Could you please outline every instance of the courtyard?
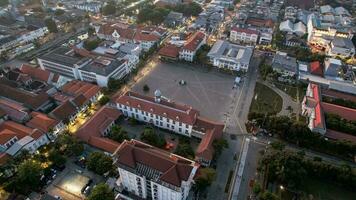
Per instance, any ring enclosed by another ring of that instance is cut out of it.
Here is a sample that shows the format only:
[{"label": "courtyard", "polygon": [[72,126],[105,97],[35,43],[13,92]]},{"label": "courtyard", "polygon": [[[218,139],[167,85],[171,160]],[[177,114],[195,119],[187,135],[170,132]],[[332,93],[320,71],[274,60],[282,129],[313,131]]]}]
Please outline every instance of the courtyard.
[{"label": "courtyard", "polygon": [[[239,87],[233,89],[235,77],[231,75],[226,74],[205,68],[179,63],[167,63],[158,61],[157,65],[153,68],[151,72],[137,82],[131,90],[140,93],[151,96],[153,96],[156,89],[160,90],[163,97],[169,100],[189,105],[200,111],[200,114],[211,119],[221,121],[223,122],[235,95],[239,89]],[[144,85],[149,86],[149,91],[145,92],[143,90]],[[186,84],[183,85],[179,83],[182,79]]]}]

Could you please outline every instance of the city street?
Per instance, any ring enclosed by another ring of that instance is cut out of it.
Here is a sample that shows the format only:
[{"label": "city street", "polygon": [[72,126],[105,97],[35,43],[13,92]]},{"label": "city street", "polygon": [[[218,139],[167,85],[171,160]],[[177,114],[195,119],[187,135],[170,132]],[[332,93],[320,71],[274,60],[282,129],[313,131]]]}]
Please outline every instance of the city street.
[{"label": "city street", "polygon": [[[222,153],[217,162],[217,174],[216,179],[208,190],[207,196],[212,199],[224,200],[229,198],[229,192],[232,187],[233,189],[234,177],[230,183],[230,188],[225,188],[229,176],[229,172],[235,170],[237,163],[239,163],[239,157],[241,150],[243,138],[248,134],[244,125],[247,120],[250,104],[253,97],[254,89],[256,83],[260,58],[254,56],[251,60],[249,68],[239,87],[239,92],[235,93],[234,98],[230,106],[231,110],[228,110],[224,137],[229,141],[229,148]],[[251,159],[248,157],[257,157],[258,152],[253,151],[254,147],[248,154],[247,160]],[[248,187],[248,182],[242,182],[240,187]],[[250,173],[255,173],[255,169],[249,169]],[[247,196],[249,191],[247,191],[243,196]]]}]

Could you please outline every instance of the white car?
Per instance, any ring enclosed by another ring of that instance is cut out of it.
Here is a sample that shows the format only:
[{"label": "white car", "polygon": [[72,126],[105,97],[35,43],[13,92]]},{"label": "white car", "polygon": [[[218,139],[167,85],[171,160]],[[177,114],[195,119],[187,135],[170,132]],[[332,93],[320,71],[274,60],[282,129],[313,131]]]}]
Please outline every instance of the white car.
[{"label": "white car", "polygon": [[62,199],[60,196],[56,195],[54,197],[59,200],[63,200]]}]

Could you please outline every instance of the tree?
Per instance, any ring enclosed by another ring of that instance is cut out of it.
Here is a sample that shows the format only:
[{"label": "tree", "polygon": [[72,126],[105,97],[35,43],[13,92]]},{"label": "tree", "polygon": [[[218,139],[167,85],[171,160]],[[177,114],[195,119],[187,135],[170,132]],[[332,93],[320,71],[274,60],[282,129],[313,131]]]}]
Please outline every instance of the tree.
[{"label": "tree", "polygon": [[114,125],[111,130],[111,133],[109,134],[109,138],[115,141],[120,143],[124,141],[124,140],[128,140],[130,139],[125,130],[123,130],[123,128],[119,126],[115,125]]},{"label": "tree", "polygon": [[186,144],[186,143],[181,144],[179,143],[175,151],[175,155],[176,154],[189,159],[194,159],[195,153],[194,155],[194,150],[192,148],[190,144]]},{"label": "tree", "polygon": [[90,51],[95,49],[96,48],[97,48],[101,41],[100,39],[88,39],[84,40],[83,46],[86,50]]},{"label": "tree", "polygon": [[90,37],[94,36],[96,32],[95,33],[95,28],[91,27],[89,27],[88,30],[88,36]]},{"label": "tree", "polygon": [[228,144],[227,140],[223,138],[219,138],[221,139],[216,139],[213,141],[214,153],[215,157],[220,155],[222,153],[223,149],[228,148],[229,145]]},{"label": "tree", "polygon": [[141,135],[141,140],[147,143],[156,147],[157,147],[161,148],[165,146],[166,142],[163,136],[159,135],[151,128],[145,128],[143,133]]},{"label": "tree", "polygon": [[115,199],[114,192],[109,188],[107,184],[103,183],[100,183],[94,187],[91,193],[88,198],[88,200],[113,200]]},{"label": "tree", "polygon": [[102,106],[109,102],[110,100],[111,99],[107,96],[106,95],[102,96],[99,100],[99,104]]},{"label": "tree", "polygon": [[146,92],[148,92],[150,89],[148,85],[146,83],[143,87],[143,91]]},{"label": "tree", "polygon": [[54,165],[59,166],[60,166],[64,165],[66,161],[66,157],[65,157],[59,153],[59,151],[55,149],[52,149],[49,153],[48,160],[51,161]]},{"label": "tree", "polygon": [[259,199],[262,200],[280,200],[280,198],[276,195],[270,192],[267,191],[261,194]]},{"label": "tree", "polygon": [[83,144],[78,141],[77,139],[72,136],[68,134],[61,134],[57,139],[55,145],[57,149],[62,152],[68,156],[74,155],[78,156],[79,155],[83,152],[84,148]]},{"label": "tree", "polygon": [[209,186],[210,186],[215,179],[216,175],[216,171],[212,168],[200,168],[199,172],[198,173],[197,177],[195,181],[195,189],[197,193],[202,192]]},{"label": "tree", "polygon": [[256,195],[260,193],[262,189],[260,184],[257,182],[255,182],[253,186],[253,191],[255,195],[256,193]]},{"label": "tree", "polygon": [[112,15],[116,13],[116,3],[113,1],[111,1],[107,3],[102,9],[102,14],[105,15]]},{"label": "tree", "polygon": [[101,152],[94,152],[89,155],[89,156],[87,164],[89,170],[91,170],[100,175],[102,175],[112,169],[113,169],[113,161],[111,157]]},{"label": "tree", "polygon": [[8,5],[9,4],[9,0],[0,0],[0,7],[3,7]]},{"label": "tree", "polygon": [[262,62],[259,67],[260,73],[264,81],[265,79],[266,81],[267,76],[273,72],[273,70],[272,66],[267,64],[264,62]]},{"label": "tree", "polygon": [[40,184],[40,179],[42,171],[42,169],[40,163],[36,161],[31,160],[27,160],[25,161],[19,165],[18,170],[16,176],[16,181],[18,185],[18,186],[22,191],[31,190],[37,190]]},{"label": "tree", "polygon": [[57,26],[55,22],[52,18],[48,18],[46,19],[45,20],[45,24],[49,31],[49,32],[53,33],[57,33],[58,31]]},{"label": "tree", "polygon": [[65,11],[61,9],[57,9],[55,12],[55,15],[58,16],[62,15],[66,12]]}]

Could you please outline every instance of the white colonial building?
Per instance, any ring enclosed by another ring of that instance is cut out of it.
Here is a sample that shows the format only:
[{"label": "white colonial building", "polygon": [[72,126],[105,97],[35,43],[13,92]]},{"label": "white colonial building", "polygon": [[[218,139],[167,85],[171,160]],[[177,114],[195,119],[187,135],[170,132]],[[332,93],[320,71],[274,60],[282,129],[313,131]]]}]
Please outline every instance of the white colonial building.
[{"label": "white colonial building", "polygon": [[253,47],[250,47],[242,46],[230,43],[227,41],[222,40],[218,40],[214,45],[210,51],[207,56],[209,57],[211,63],[215,66],[219,68],[223,68],[236,71],[243,70],[243,71],[247,71],[253,52]]},{"label": "white colonial building", "polygon": [[172,131],[176,133],[184,135],[189,137],[191,136],[194,123],[198,114],[198,111],[188,106],[175,103],[168,102],[167,100],[162,99],[160,91],[157,90],[155,93],[155,98],[150,97],[141,95],[137,93],[132,92],[128,92],[120,97],[116,100],[117,104],[117,108],[126,116],[131,117],[136,119],[147,123],[151,123],[158,127]]},{"label": "white colonial building", "polygon": [[244,28],[234,27],[231,29],[230,36],[230,41],[233,42],[238,43],[255,44],[258,42],[259,32],[255,30]]},{"label": "white colonial building", "polygon": [[206,34],[200,31],[195,33],[190,37],[188,39],[184,45],[179,52],[179,59],[184,60],[190,62],[192,62],[197,51],[202,45],[206,44]]},{"label": "white colonial building", "polygon": [[186,200],[193,183],[193,179],[200,165],[195,162],[171,153],[162,150],[152,146],[135,140],[130,141],[124,141],[116,152],[115,156],[117,160],[116,163],[120,176],[116,183],[122,189],[143,199],[164,200]]}]

